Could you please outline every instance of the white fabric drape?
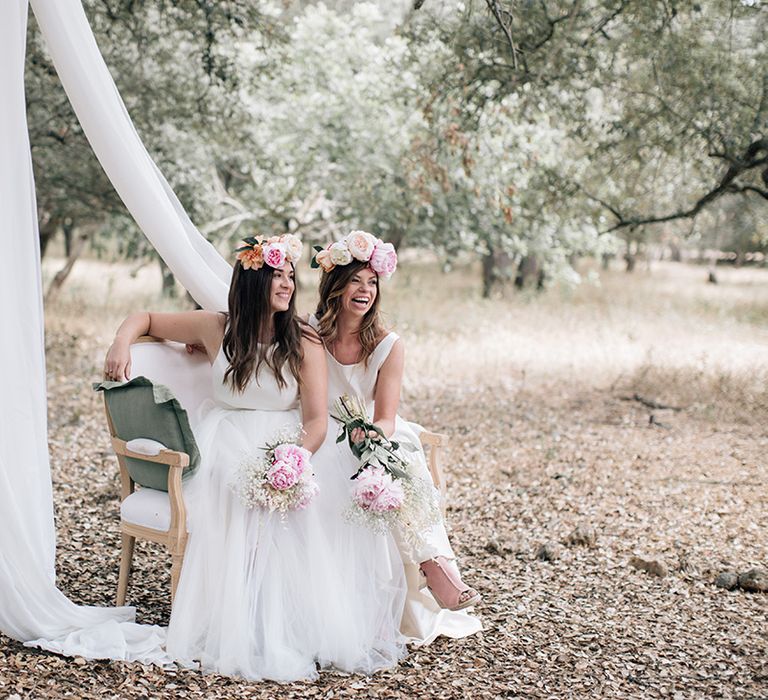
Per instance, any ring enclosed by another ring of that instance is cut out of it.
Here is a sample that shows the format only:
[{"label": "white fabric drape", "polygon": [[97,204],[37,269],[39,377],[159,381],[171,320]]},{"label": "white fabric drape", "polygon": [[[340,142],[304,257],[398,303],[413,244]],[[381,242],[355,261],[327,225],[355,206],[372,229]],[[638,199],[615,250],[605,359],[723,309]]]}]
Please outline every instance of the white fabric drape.
[{"label": "white fabric drape", "polygon": [[46,430],[46,383],[43,332],[43,316],[39,248],[33,178],[26,121],[23,79],[27,7],[26,0],[5,0],[0,19],[0,46],[4,54],[0,63],[0,248],[0,298],[3,303],[3,337],[0,347],[0,397],[3,406],[0,421],[0,630],[22,641],[44,636],[56,638],[83,627],[132,618],[132,610],[127,608],[103,610],[73,605],[54,585],[54,528]]},{"label": "white fabric drape", "polygon": [[197,229],[191,221],[162,174],[151,159],[135,129],[97,45],[80,0],[31,0],[32,8],[58,74],[85,134],[101,164],[119,195],[139,226],[176,277],[202,307],[211,310],[226,310],[231,267]]},{"label": "white fabric drape", "polygon": [[[0,301],[3,313],[3,335],[0,344],[0,631],[14,638],[67,654],[168,664],[163,648],[164,629],[133,623],[134,608],[99,608],[75,605],[55,587],[54,569],[55,542],[51,483],[47,447],[46,386],[40,258],[33,176],[25,112],[23,74],[28,0],[1,0],[0,5]],[[85,132],[107,174],[146,235],[182,283],[204,308],[224,309],[231,268],[195,228],[139,140],[98,49],[79,0],[36,0],[33,7],[56,67]]]}]

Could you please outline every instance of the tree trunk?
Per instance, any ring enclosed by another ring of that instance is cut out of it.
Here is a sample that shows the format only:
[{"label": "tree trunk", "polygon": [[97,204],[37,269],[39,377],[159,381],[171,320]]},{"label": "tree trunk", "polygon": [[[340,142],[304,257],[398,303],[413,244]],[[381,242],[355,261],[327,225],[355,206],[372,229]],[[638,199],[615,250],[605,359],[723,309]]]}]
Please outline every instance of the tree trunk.
[{"label": "tree trunk", "polygon": [[624,257],[626,266],[625,268],[626,272],[630,273],[634,271],[636,264],[636,254],[628,251]]},{"label": "tree trunk", "polygon": [[44,256],[49,243],[53,238],[58,230],[61,220],[57,217],[50,217],[48,220],[41,224],[39,230],[41,260]]},{"label": "tree trunk", "polygon": [[160,266],[162,278],[162,284],[161,293],[163,298],[177,298],[178,294],[174,275],[162,259],[163,258],[158,257],[158,261]]},{"label": "tree trunk", "polygon": [[482,262],[482,297],[487,299],[491,297],[494,285],[496,281],[496,269],[494,252],[492,248],[489,248],[489,251],[483,255]]},{"label": "tree trunk", "polygon": [[60,293],[61,289],[72,270],[76,261],[84,249],[89,237],[89,233],[87,229],[77,232],[71,224],[67,224],[71,243],[68,256],[64,265],[55,275],[49,286],[44,299],[47,303],[56,299]]},{"label": "tree trunk", "polygon": [[614,256],[612,253],[603,253],[601,256],[601,266],[602,270],[607,271],[610,269],[610,263]]},{"label": "tree trunk", "polygon": [[64,236],[65,253],[65,257],[69,258],[72,251],[74,227],[71,221],[68,223],[64,223],[62,228]]},{"label": "tree trunk", "polygon": [[535,280],[535,284],[537,289],[543,288],[544,278],[543,272],[535,255],[526,255],[520,260],[514,282],[514,286],[520,291],[530,284],[532,284],[531,280]]}]

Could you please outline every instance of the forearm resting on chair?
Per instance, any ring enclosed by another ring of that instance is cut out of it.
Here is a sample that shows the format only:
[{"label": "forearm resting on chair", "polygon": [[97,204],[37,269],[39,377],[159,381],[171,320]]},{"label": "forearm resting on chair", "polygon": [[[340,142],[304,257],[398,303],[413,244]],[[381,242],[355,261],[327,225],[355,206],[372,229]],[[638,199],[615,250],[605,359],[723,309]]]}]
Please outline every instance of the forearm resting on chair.
[{"label": "forearm resting on chair", "polygon": [[128,346],[137,340],[141,336],[149,334],[151,323],[151,317],[149,312],[144,311],[130,314],[123,322],[118,329],[116,333],[113,345],[119,343]]}]

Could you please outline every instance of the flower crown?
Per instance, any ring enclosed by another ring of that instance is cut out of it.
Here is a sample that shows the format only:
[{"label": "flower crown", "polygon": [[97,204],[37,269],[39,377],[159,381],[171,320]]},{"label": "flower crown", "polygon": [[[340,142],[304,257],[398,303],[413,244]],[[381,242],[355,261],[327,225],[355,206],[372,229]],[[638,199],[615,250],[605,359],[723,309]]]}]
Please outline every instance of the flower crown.
[{"label": "flower crown", "polygon": [[286,263],[296,263],[302,255],[303,245],[300,239],[292,234],[286,234],[279,236],[274,236],[267,238],[259,236],[244,238],[242,246],[236,249],[237,259],[245,270],[251,269],[258,270],[265,264],[273,268],[280,268]]},{"label": "flower crown", "polygon": [[384,242],[368,232],[357,230],[350,233],[341,240],[328,245],[325,249],[319,246],[314,247],[316,252],[311,261],[311,268],[322,268],[324,272],[329,272],[337,266],[347,265],[354,260],[368,263],[371,269],[381,277],[389,278],[397,267],[397,255],[393,245]]}]

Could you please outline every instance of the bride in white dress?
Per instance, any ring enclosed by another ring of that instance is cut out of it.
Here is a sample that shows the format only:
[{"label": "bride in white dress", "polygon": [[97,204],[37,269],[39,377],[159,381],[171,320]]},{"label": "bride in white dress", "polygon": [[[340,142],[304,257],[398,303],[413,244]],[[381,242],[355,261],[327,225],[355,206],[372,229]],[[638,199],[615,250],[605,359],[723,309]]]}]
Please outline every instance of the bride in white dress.
[{"label": "bride in white dress", "polygon": [[167,635],[167,656],[183,663],[197,663],[205,670],[248,678],[287,681],[317,678],[318,667],[334,666],[345,671],[371,672],[396,663],[404,651],[397,623],[403,607],[402,568],[376,567],[377,552],[373,542],[368,554],[371,576],[362,590],[344,576],[338,559],[348,553],[334,549],[321,516],[340,494],[322,490],[306,508],[282,514],[245,506],[231,488],[243,459],[258,453],[281,429],[303,425],[305,449],[315,453],[327,435],[325,352],[315,332],[296,318],[293,263],[302,251],[298,239],[286,235],[280,239],[259,240],[239,253],[231,284],[228,315],[201,311],[181,313],[142,313],[129,316],[121,326],[106,359],[105,370],[113,380],[127,379],[130,369],[129,345],[144,333],[202,347],[211,361],[215,399],[195,433],[202,453],[201,467],[184,491],[190,514],[190,535]]},{"label": "bride in white dress", "polygon": [[[380,278],[389,277],[396,268],[397,258],[393,246],[365,232],[357,231],[316,254],[313,265],[322,269],[317,310],[308,320],[325,342],[328,371],[329,412],[338,396],[346,394],[360,398],[368,414],[388,438],[418,446],[421,427],[403,420],[397,413],[404,365],[404,344],[396,333],[385,331],[379,319]],[[428,532],[420,533],[421,546],[416,550],[408,546],[400,532],[392,532],[407,576],[407,598],[402,620],[401,630],[412,643],[427,644],[440,635],[463,637],[483,629],[480,620],[466,611],[480,601],[479,593],[462,581],[444,522],[441,518]],[[334,444],[338,427],[332,419],[326,443],[318,454],[318,460],[333,465],[322,472],[342,472],[335,487],[349,494],[350,477],[358,467],[346,443]],[[431,483],[424,452],[420,449],[408,455],[417,476]],[[363,536],[359,529],[347,531],[354,540]],[[365,437],[358,430],[357,441]]]}]

